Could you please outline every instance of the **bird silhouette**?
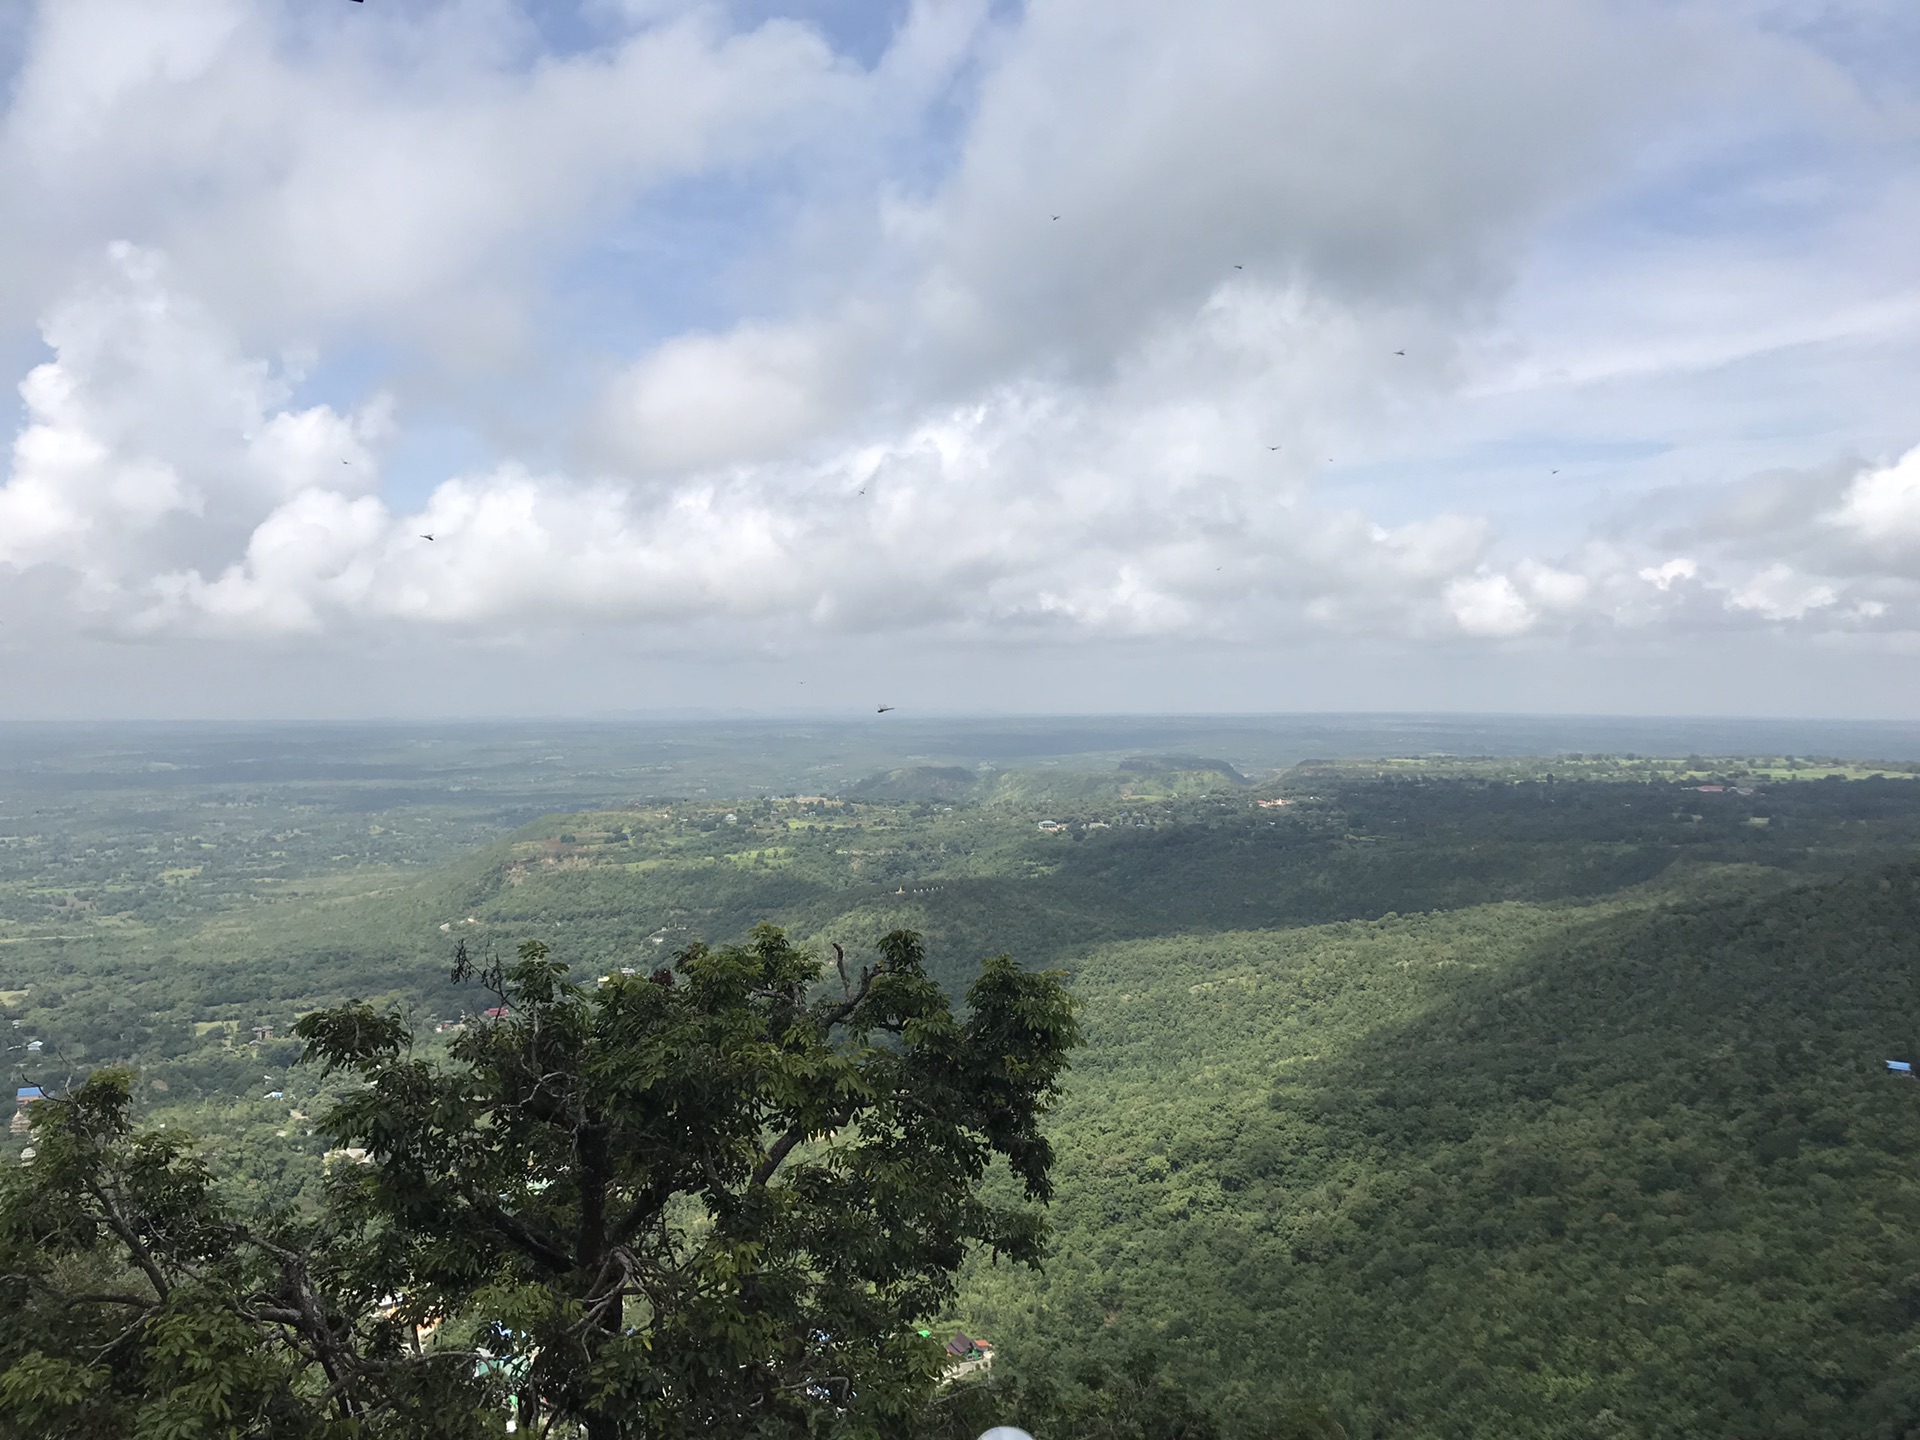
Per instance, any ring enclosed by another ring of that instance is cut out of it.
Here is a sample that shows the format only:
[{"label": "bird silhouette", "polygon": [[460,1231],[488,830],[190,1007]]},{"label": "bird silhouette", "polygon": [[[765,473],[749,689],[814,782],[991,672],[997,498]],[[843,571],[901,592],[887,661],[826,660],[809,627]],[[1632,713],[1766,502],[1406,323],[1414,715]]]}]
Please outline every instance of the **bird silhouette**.
[{"label": "bird silhouette", "polygon": [[1054,221],[1060,220],[1061,216],[1056,214],[1050,218]]},{"label": "bird silhouette", "polygon": [[435,537],[431,534],[423,534],[419,537],[430,542],[434,541]]},{"label": "bird silhouette", "polygon": [[1266,447],[1271,451],[1279,451],[1282,447],[1278,445],[1273,445]]},{"label": "bird silhouette", "polygon": [[1404,357],[1407,353],[1403,350],[1395,350],[1395,355]]},{"label": "bird silhouette", "polygon": [[882,705],[877,708],[877,713],[886,713],[893,710],[898,707],[890,705]]},{"label": "bird silhouette", "polygon": [[1243,270],[1244,266],[1236,263],[1233,267],[1237,270]]}]

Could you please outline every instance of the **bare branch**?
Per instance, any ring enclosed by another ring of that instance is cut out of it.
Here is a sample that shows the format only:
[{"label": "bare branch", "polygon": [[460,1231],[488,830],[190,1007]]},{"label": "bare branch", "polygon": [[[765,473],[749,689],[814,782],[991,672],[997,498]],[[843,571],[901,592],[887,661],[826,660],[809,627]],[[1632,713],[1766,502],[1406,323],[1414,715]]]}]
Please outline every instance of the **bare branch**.
[{"label": "bare branch", "polygon": [[[849,993],[843,1002],[816,1013],[820,1034],[823,1039],[859,1007],[868,996],[875,973],[873,968],[862,966],[858,987]],[[846,975],[842,966],[843,983]]]}]

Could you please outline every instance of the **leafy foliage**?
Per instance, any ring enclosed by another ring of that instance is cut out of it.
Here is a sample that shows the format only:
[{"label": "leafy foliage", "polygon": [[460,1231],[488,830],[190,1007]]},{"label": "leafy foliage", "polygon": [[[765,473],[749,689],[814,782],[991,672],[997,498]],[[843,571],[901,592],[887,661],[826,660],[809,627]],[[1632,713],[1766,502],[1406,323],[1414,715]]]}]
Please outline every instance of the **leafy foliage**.
[{"label": "leafy foliage", "polygon": [[361,1436],[456,1436],[468,1434],[481,1391],[457,1356],[407,1353],[395,1323],[356,1294],[351,1271],[355,1236],[331,1223],[300,1225],[272,1215],[243,1222],[223,1204],[204,1166],[179,1134],[135,1132],[128,1118],[129,1076],[113,1069],[95,1074],[68,1097],[36,1106],[34,1163],[0,1184],[0,1281],[7,1309],[0,1338],[0,1434],[39,1437]]},{"label": "leafy foliage", "polygon": [[[982,968],[961,1018],[926,972],[919,937],[900,931],[882,940],[878,962],[820,995],[821,962],[764,926],[747,946],[682,951],[673,968],[580,988],[539,941],[483,976],[500,1003],[438,1062],[416,1055],[405,1023],[362,1004],[309,1014],[297,1027],[310,1058],[357,1081],[321,1122],[343,1150],[320,1215],[235,1217],[178,1137],[132,1131],[125,1072],[98,1073],[69,1097],[35,1107],[39,1155],[0,1187],[5,1282],[20,1305],[0,1332],[8,1419],[24,1435],[450,1435],[470,1433],[510,1389],[525,1420],[544,1412],[593,1436],[897,1434],[929,1399],[941,1358],[914,1322],[950,1302],[954,1274],[972,1245],[1019,1262],[1037,1261],[1044,1231],[1030,1203],[1049,1198],[1051,1149],[1038,1128],[1078,1032],[1059,981],[996,958]],[[1002,1158],[1025,1199],[986,1199],[980,1188],[994,1157]],[[75,1263],[114,1277],[106,1291],[75,1287]]]}]

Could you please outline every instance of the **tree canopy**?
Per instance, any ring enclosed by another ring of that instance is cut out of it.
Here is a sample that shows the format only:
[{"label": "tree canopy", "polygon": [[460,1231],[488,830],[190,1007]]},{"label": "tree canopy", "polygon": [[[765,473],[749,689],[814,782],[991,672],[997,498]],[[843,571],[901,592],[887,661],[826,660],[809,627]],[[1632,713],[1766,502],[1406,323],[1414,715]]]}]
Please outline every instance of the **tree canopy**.
[{"label": "tree canopy", "polygon": [[[926,971],[919,936],[894,931],[856,975],[837,951],[834,969],[765,925],[742,947],[687,947],[669,968],[582,985],[537,941],[511,962],[478,968],[460,951],[455,973],[485,984],[496,1001],[439,1056],[425,1053],[403,1018],[360,1003],[313,1013],[298,1022],[307,1060],[356,1081],[320,1123],[338,1147],[320,1212],[236,1215],[184,1137],[133,1130],[126,1072],[99,1072],[68,1096],[35,1107],[35,1163],[0,1180],[0,1433],[31,1435],[442,1435],[486,1433],[515,1396],[520,1416],[592,1438],[898,1434],[932,1395],[942,1356],[918,1323],[941,1310],[971,1249],[1031,1265],[1041,1254],[1052,1151],[1039,1128],[1078,1032],[1062,983],[1000,957],[984,963],[959,1014]],[[997,1200],[984,1184],[997,1157],[1019,1184]]]}]

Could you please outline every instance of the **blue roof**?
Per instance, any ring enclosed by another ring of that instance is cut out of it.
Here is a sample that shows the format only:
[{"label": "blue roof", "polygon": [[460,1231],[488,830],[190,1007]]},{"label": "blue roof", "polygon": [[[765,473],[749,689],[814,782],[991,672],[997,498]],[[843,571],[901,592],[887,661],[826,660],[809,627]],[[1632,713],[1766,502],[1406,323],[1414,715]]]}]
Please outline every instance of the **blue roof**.
[{"label": "blue roof", "polygon": [[1912,1069],[1912,1063],[1888,1059],[1885,1063],[1889,1071],[1910,1073]]},{"label": "blue roof", "polygon": [[36,1086],[27,1086],[18,1088],[17,1095],[17,1100],[26,1100],[44,1098],[41,1088]]}]

